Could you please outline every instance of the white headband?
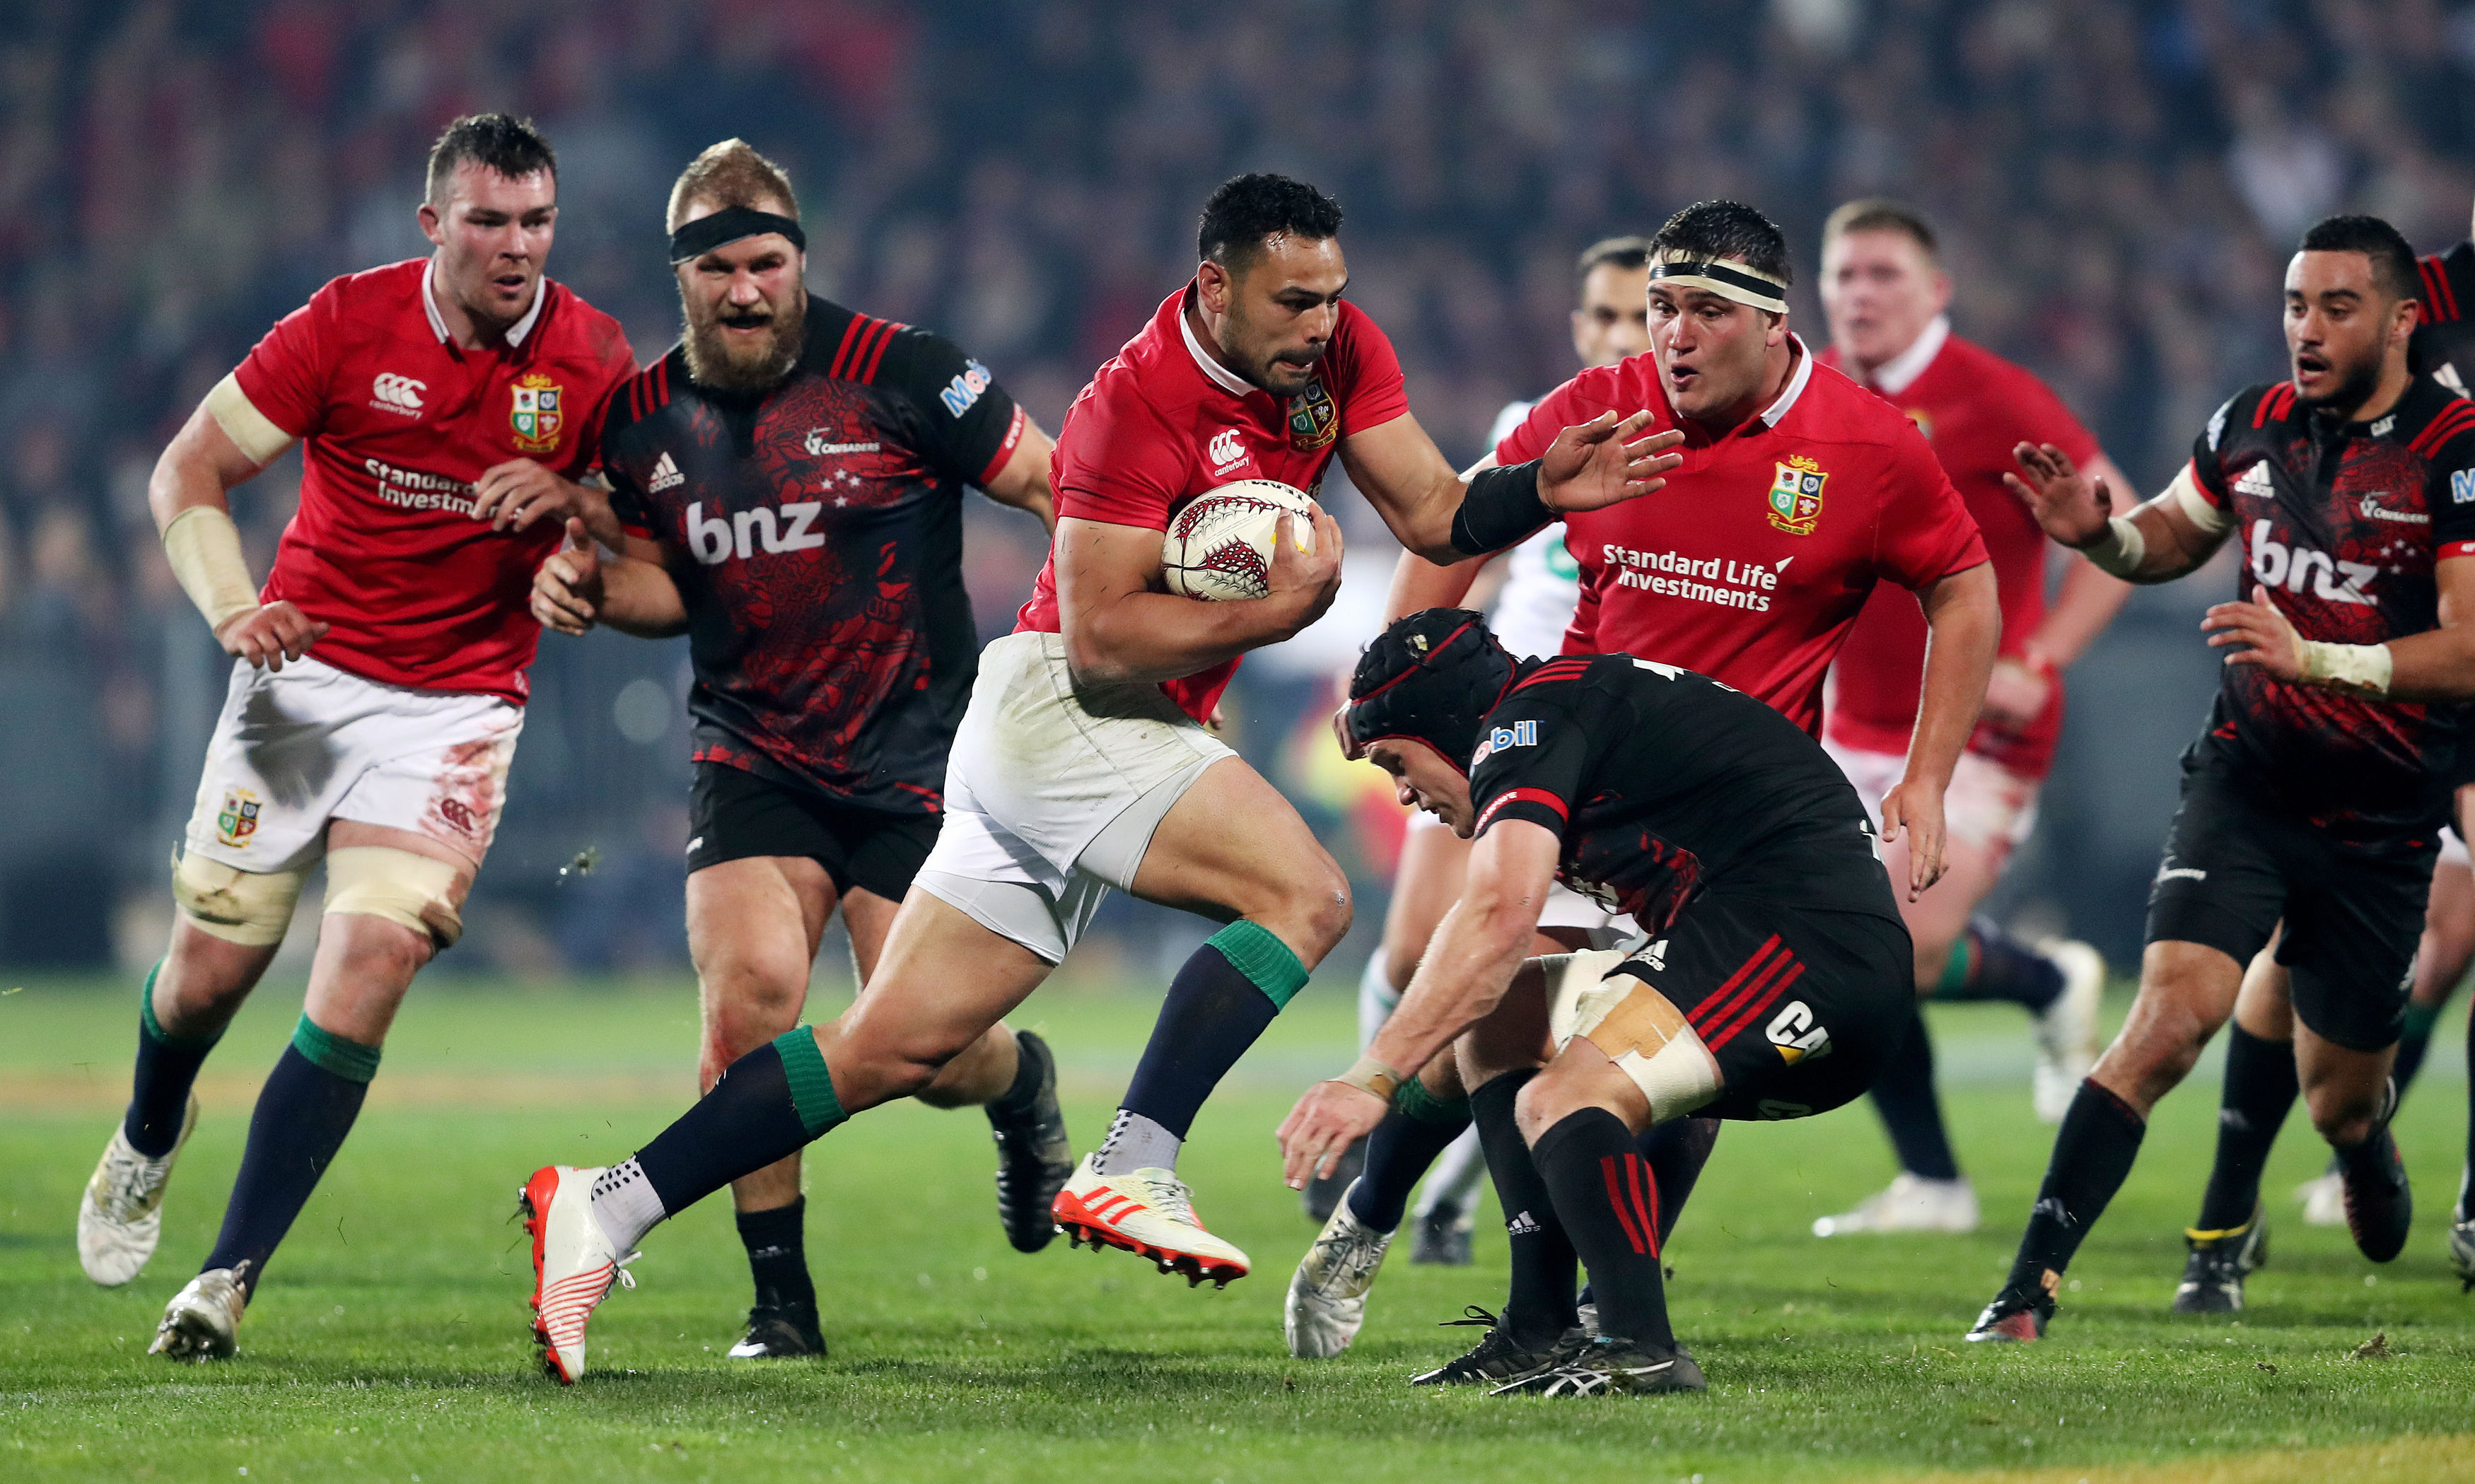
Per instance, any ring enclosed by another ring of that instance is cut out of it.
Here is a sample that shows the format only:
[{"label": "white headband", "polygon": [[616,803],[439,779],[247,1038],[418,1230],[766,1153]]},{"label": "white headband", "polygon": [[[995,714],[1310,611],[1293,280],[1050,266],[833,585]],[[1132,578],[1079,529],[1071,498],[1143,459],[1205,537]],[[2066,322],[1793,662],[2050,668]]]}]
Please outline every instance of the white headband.
[{"label": "white headband", "polygon": [[1702,289],[1758,309],[1786,314],[1785,281],[1738,262],[1668,258],[1652,263],[1651,279],[1682,287]]}]

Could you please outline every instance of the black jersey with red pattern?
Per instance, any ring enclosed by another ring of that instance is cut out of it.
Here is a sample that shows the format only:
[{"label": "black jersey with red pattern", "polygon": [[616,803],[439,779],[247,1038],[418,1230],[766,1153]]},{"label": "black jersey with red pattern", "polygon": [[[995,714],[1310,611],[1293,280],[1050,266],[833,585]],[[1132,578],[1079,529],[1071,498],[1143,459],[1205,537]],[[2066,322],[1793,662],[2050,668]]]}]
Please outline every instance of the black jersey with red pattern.
[{"label": "black jersey with red pattern", "polygon": [[2421,312],[2409,349],[2416,369],[2462,396],[2475,396],[2475,242],[2462,242],[2445,253],[2418,258]]},{"label": "black jersey with red pattern", "polygon": [[1469,769],[1478,836],[1506,819],[1526,819],[1556,832],[1561,840],[1558,880],[1634,918],[1646,932],[1661,932],[1700,892],[1768,896],[1814,910],[1865,912],[1900,920],[1865,806],[1839,768],[1802,728],[1764,702],[1689,670],[1621,655],[1522,661],[1515,681],[1484,721]]},{"label": "black jersey with red pattern", "polygon": [[[2192,476],[2205,498],[2232,522],[2243,561],[2242,596],[2261,585],[2306,640],[2375,645],[2438,626],[2437,562],[2475,554],[2475,404],[2419,375],[2389,414],[2364,423],[2340,422],[2302,404],[2290,381],[2245,389],[2218,410],[2193,447]],[[2208,728],[2187,755],[2187,765],[2222,762],[2236,767],[2273,799],[2345,841],[2374,845],[2439,823],[2461,746],[2462,708],[2374,700],[2275,680],[2255,666],[2226,665]]]},{"label": "black jersey with red pattern", "polygon": [[686,607],[693,671],[694,755],[872,809],[911,814],[939,812],[947,752],[975,674],[978,644],[962,574],[961,496],[999,472],[1023,435],[1024,416],[980,363],[942,337],[810,298],[803,353],[788,378],[764,394],[735,395],[696,385],[679,347],[614,394],[602,452],[619,519],[631,536],[657,541]]}]

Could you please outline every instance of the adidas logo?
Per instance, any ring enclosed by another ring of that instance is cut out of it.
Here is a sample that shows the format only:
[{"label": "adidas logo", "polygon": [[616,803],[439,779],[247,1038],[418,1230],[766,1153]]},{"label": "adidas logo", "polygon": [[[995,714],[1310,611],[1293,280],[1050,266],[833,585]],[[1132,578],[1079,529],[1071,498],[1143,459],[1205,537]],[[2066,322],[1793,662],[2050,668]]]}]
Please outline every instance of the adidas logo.
[{"label": "adidas logo", "polygon": [[649,493],[659,493],[683,483],[684,478],[668,450],[662,452],[651,474],[649,485]]},{"label": "adidas logo", "polygon": [[1506,1228],[1507,1234],[1513,1236],[1537,1233],[1542,1229],[1525,1208],[1507,1221]]}]

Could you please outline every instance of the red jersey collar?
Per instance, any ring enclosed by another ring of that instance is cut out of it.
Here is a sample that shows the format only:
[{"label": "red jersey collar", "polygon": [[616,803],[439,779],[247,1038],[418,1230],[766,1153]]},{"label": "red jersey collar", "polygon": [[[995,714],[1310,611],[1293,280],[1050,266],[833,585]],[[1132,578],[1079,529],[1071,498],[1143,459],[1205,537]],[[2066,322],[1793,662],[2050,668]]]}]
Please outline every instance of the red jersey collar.
[{"label": "red jersey collar", "polygon": [[1196,286],[1192,281],[1175,297],[1173,311],[1185,345],[1197,366],[1213,384],[1233,396],[1243,399],[1258,389],[1219,363],[1203,345],[1193,330],[1187,311],[1196,293]]},{"label": "red jersey collar", "polygon": [[[435,261],[433,257],[426,260],[421,280],[420,298],[429,325],[439,342],[447,343],[451,340],[450,332],[435,300],[433,280]],[[548,295],[550,283],[546,276],[537,282],[533,302],[524,316],[503,333],[509,350],[519,349],[537,322]]]}]

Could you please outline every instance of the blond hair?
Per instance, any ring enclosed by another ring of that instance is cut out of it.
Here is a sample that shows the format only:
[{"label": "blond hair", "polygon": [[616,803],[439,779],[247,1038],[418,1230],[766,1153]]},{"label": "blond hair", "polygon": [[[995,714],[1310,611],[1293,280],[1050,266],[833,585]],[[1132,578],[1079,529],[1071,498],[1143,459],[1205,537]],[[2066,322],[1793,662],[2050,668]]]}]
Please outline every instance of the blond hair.
[{"label": "blond hair", "polygon": [[708,147],[691,161],[675,182],[668,202],[666,230],[676,231],[692,205],[704,204],[716,207],[774,206],[787,208],[783,213],[797,219],[798,203],[786,172],[741,138],[731,137]]}]

